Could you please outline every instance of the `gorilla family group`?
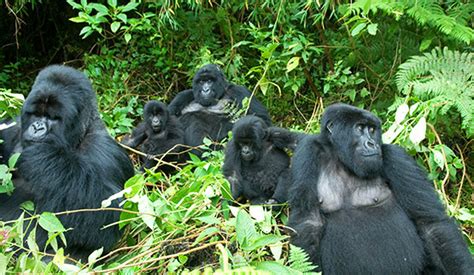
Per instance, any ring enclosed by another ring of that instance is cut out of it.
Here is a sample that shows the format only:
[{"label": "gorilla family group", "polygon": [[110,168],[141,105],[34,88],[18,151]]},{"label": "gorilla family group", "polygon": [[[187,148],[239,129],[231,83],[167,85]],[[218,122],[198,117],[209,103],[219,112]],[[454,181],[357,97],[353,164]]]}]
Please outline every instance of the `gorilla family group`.
[{"label": "gorilla family group", "polygon": [[[144,119],[121,143],[143,152],[142,167],[172,173],[178,164],[185,162],[188,150],[200,155],[199,147],[205,138],[220,142],[232,131],[232,138],[227,142],[222,172],[231,185],[234,200],[247,200],[254,204],[268,204],[289,202],[289,225],[293,230],[290,242],[303,248],[325,274],[474,274],[474,262],[457,224],[447,214],[424,170],[399,146],[381,143],[381,121],[373,113],[345,104],[335,104],[327,107],[323,115],[320,134],[301,134],[273,126],[266,108],[244,87],[228,82],[217,65],[210,64],[201,68],[193,78],[192,88],[178,93],[168,106],[158,101],[149,101],[144,107]],[[5,163],[14,152],[21,152],[14,175],[15,188],[12,194],[0,194],[0,221],[15,220],[23,212],[19,205],[28,200],[34,202],[36,213],[100,208],[102,201],[121,191],[126,180],[134,175],[134,168],[127,154],[108,133],[99,115],[95,93],[88,78],[81,72],[66,66],[53,65],[42,70],[37,77],[17,119],[3,121],[0,133],[0,162]],[[67,243],[66,252],[73,258],[85,260],[89,253],[101,247],[110,251],[122,234],[117,226],[103,227],[119,220],[119,212],[111,210],[58,215],[64,226],[72,229],[65,233]],[[48,232],[37,227],[36,239],[39,246],[47,251]],[[115,200],[110,207],[119,208],[119,203]],[[25,225],[27,232],[36,226]],[[215,150],[221,149],[216,142]]]}]

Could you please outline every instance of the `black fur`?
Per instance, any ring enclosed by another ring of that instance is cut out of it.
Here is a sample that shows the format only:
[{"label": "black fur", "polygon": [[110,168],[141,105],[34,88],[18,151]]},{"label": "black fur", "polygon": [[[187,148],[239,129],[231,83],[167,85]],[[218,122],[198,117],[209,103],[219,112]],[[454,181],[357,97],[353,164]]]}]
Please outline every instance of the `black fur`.
[{"label": "black fur", "polygon": [[[244,87],[227,82],[221,70],[215,64],[208,64],[201,68],[196,74],[193,79],[193,88],[178,93],[169,106],[170,112],[178,117],[185,129],[185,144],[192,146],[198,146],[203,144],[203,139],[206,137],[214,141],[222,141],[227,135],[232,128],[232,118],[229,114],[229,106],[233,106],[242,109],[242,99],[251,97],[251,93]],[[262,118],[267,125],[271,125],[271,120],[265,108],[254,96],[250,103],[249,114],[254,114]]]},{"label": "black fur", "polygon": [[253,204],[257,204],[279,202],[285,202],[287,199],[287,191],[290,183],[289,172],[290,158],[283,149],[293,147],[296,140],[291,133],[283,129],[274,127],[268,128],[263,120],[252,115],[244,117],[237,121],[232,130],[233,139],[228,142],[225,154],[225,159],[223,167],[223,173],[230,183],[233,198],[237,200],[241,197],[249,200]]},{"label": "black fur", "polygon": [[[175,116],[169,114],[167,106],[164,103],[156,101],[149,101],[144,108],[144,121],[139,124],[133,131],[130,137],[125,137],[122,143],[134,148],[138,148],[149,156],[141,159],[145,168],[153,168],[158,163],[150,156],[163,157],[159,155],[167,153],[163,158],[164,161],[175,164],[181,163],[185,160],[184,153],[180,154],[185,148],[179,144],[184,144],[184,132],[181,124]],[[176,169],[172,166],[166,165],[161,165],[157,168],[166,173],[171,173]]]},{"label": "black fur", "polygon": [[293,157],[292,169],[293,185],[290,196],[290,212],[289,225],[297,231],[291,240],[294,244],[303,248],[309,253],[313,262],[319,264],[324,274],[474,274],[474,264],[460,231],[453,219],[449,218],[426,174],[401,147],[381,143],[380,120],[369,112],[345,104],[336,104],[327,108],[323,116],[320,135],[306,137],[299,145]]},{"label": "black fur", "polygon": [[[3,194],[0,200],[0,220],[9,220],[17,218],[20,213],[19,204],[26,200],[34,201],[36,212],[56,212],[79,209],[101,207],[101,201],[120,191],[125,181],[133,175],[133,166],[125,151],[110,137],[98,113],[95,94],[89,81],[84,74],[70,67],[53,65],[43,69],[37,77],[30,93],[23,106],[21,116],[21,155],[18,162],[18,170],[14,183],[16,188],[10,198]],[[86,212],[58,216],[65,228],[74,229],[65,233],[67,244],[66,252],[70,253],[72,257],[85,260],[92,251],[101,247],[108,251],[120,237],[120,232],[117,226],[101,229],[106,225],[119,221],[119,211],[99,211],[97,212]],[[38,226],[36,240],[42,250],[48,237],[47,233]],[[111,207],[119,207],[116,201]]]}]

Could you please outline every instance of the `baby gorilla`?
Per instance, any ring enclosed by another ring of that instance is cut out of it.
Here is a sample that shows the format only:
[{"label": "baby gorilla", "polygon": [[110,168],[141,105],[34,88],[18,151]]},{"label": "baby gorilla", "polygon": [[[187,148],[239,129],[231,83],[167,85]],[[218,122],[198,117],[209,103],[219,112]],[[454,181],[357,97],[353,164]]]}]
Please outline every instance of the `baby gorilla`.
[{"label": "baby gorilla", "polygon": [[285,202],[287,199],[288,184],[290,183],[289,172],[290,158],[284,150],[285,148],[294,149],[296,142],[295,135],[284,129],[273,127],[268,128],[263,120],[255,116],[251,115],[242,118],[236,122],[232,130],[233,138],[228,144],[226,150],[223,168],[223,173],[230,183],[233,199],[237,200],[241,197],[249,200],[253,204],[265,204]]},{"label": "baby gorilla", "polygon": [[[144,121],[139,124],[133,131],[130,137],[125,138],[122,143],[133,148],[138,148],[148,156],[141,159],[144,168],[151,168],[157,165],[157,161],[152,158],[163,153],[167,155],[162,159],[166,162],[175,164],[182,161],[183,157],[180,154],[184,147],[180,146],[184,141],[184,134],[180,123],[175,116],[169,114],[167,107],[164,103],[152,100],[148,102],[144,108]],[[170,173],[174,171],[175,167],[168,165],[160,165],[159,169],[166,173]]]}]

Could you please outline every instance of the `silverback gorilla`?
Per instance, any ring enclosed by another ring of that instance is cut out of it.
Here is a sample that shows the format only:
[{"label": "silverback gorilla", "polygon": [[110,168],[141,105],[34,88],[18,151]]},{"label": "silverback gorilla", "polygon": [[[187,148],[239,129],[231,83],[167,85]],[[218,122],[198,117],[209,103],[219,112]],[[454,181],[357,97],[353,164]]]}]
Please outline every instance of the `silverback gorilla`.
[{"label": "silverback gorilla", "polygon": [[[24,103],[21,114],[20,137],[21,156],[18,161],[18,168],[14,179],[15,189],[12,196],[0,195],[0,221],[16,219],[21,213],[20,204],[27,200],[34,202],[36,212],[59,212],[67,210],[101,208],[101,201],[120,191],[125,181],[134,174],[132,163],[126,154],[109,135],[98,113],[96,97],[90,82],[84,74],[70,67],[54,65],[42,70],[38,75],[29,95]],[[65,233],[67,244],[66,250],[73,258],[85,260],[92,251],[101,247],[108,251],[120,237],[120,232],[117,226],[101,229],[106,225],[119,221],[119,211],[99,211],[97,212],[84,212],[58,216],[65,228],[73,228]],[[37,244],[43,249],[48,238],[48,234],[38,226],[36,233]],[[116,201],[111,207],[119,207]]]},{"label": "silverback gorilla", "polygon": [[[202,67],[196,74],[193,79],[192,89],[179,92],[169,105],[170,113],[177,116],[185,129],[185,144],[192,146],[197,146],[203,144],[203,138],[206,137],[214,141],[222,141],[227,135],[232,128],[232,118],[229,114],[229,108],[235,107],[238,109],[242,109],[242,101],[245,97],[251,99],[251,93],[244,87],[227,82],[222,72],[219,67],[213,64],[209,64]],[[261,118],[267,125],[271,125],[271,120],[265,108],[256,98],[252,98],[249,107],[248,114],[253,114]]]},{"label": "silverback gorilla", "polygon": [[297,231],[291,240],[294,244],[303,248],[308,252],[313,262],[319,264],[324,274],[474,274],[473,261],[458,227],[453,220],[447,216],[427,175],[403,149],[394,145],[382,144],[380,120],[370,112],[343,104],[336,104],[327,108],[322,119],[320,135],[306,137],[299,145],[293,157],[292,174],[294,187],[291,191],[289,225]]}]

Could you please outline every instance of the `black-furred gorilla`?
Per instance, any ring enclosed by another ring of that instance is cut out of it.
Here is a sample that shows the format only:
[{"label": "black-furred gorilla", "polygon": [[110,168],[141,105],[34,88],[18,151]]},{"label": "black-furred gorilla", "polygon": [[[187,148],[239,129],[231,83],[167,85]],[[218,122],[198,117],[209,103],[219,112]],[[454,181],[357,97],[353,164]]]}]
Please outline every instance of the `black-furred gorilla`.
[{"label": "black-furred gorilla", "polygon": [[[82,73],[70,67],[54,65],[44,69],[39,73],[22,109],[20,134],[21,154],[17,164],[18,168],[14,180],[15,189],[12,196],[0,195],[0,221],[16,219],[21,213],[19,205],[26,200],[34,201],[36,212],[59,212],[67,210],[101,208],[101,201],[122,190],[124,182],[134,174],[133,166],[125,151],[109,135],[98,113],[95,93],[88,78]],[[58,216],[65,228],[73,228],[65,233],[67,241],[66,252],[74,258],[85,260],[92,251],[102,247],[105,251],[110,249],[120,237],[120,232],[117,226],[102,228],[119,220],[119,211],[97,211],[93,212],[72,213]],[[47,232],[38,227],[35,236],[38,244],[42,250],[48,238]],[[118,203],[114,202],[111,207],[118,207]]]},{"label": "black-furred gorilla", "polygon": [[474,274],[473,261],[458,227],[453,220],[446,215],[445,210],[425,172],[402,148],[394,145],[382,144],[380,120],[370,112],[343,104],[336,104],[328,107],[323,115],[320,135],[307,137],[299,144],[293,157],[292,167],[293,187],[290,196],[290,210],[289,225],[297,231],[291,242],[307,250],[313,262],[320,265],[324,274]]},{"label": "black-furred gorilla", "polygon": [[230,183],[233,199],[237,200],[241,197],[249,200],[252,204],[275,203],[279,203],[287,201],[288,190],[290,182],[289,172],[290,158],[284,150],[285,148],[292,149],[296,148],[297,136],[287,130],[275,127],[268,127],[262,119],[253,115],[249,115],[238,120],[235,124],[232,130],[232,139],[228,142],[225,154],[225,160],[223,166],[223,173]]},{"label": "black-furred gorilla", "polygon": [[[151,156],[161,157],[156,155],[168,154],[162,158],[164,161],[176,164],[184,160],[184,156],[180,156],[180,152],[185,148],[179,145],[184,143],[184,133],[181,124],[175,116],[169,114],[167,106],[163,103],[158,101],[152,100],[147,103],[144,108],[144,121],[139,124],[133,131],[130,137],[125,137],[122,143],[133,148],[138,148],[149,156],[141,159],[145,168],[153,168],[157,163]],[[168,165],[160,165],[159,169],[168,174],[176,169]]]},{"label": "black-furred gorilla", "polygon": [[[219,67],[213,64],[209,64],[202,67],[194,76],[192,88],[178,93],[169,105],[170,112],[178,117],[185,129],[185,144],[192,146],[197,146],[203,144],[203,139],[206,137],[214,141],[222,141],[227,135],[232,128],[232,117],[229,113],[229,109],[233,108],[242,109],[242,100],[245,98],[251,98],[251,94],[245,87],[233,84],[228,82]],[[262,119],[267,125],[271,125],[271,120],[265,107],[253,96],[249,107],[248,114],[254,114]]]}]

